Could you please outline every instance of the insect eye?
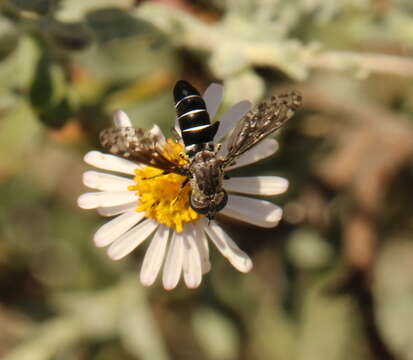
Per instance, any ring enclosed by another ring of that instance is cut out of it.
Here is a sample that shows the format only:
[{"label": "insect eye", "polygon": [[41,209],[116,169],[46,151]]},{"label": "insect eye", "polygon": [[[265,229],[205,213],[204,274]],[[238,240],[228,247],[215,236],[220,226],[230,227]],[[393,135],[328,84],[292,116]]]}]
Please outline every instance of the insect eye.
[{"label": "insect eye", "polygon": [[228,201],[228,197],[227,192],[223,190],[223,191],[217,194],[217,195],[215,196],[220,198],[219,202],[215,203],[215,211],[217,211],[217,212],[223,209],[226,205]]},{"label": "insect eye", "polygon": [[205,215],[218,212],[223,209],[226,205],[228,200],[228,196],[225,190],[222,191],[214,195],[214,199],[209,200],[204,203],[195,203],[191,192],[190,201],[190,205],[193,210],[200,214]]},{"label": "insect eye", "polygon": [[191,208],[197,212],[198,213],[204,215],[208,214],[209,210],[209,204],[205,204],[205,206],[198,206],[201,204],[195,204],[191,193],[190,200],[190,204]]}]

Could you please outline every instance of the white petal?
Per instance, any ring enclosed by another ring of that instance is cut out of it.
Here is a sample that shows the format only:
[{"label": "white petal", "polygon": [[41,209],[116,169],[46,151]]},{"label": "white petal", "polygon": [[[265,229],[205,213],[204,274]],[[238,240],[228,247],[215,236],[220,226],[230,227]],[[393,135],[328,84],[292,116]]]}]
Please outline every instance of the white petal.
[{"label": "white petal", "polygon": [[92,209],[100,207],[107,207],[120,205],[139,200],[134,191],[111,191],[105,192],[90,192],[80,195],[77,201],[78,202],[78,206],[84,209]]},{"label": "white petal", "polygon": [[259,195],[263,195],[267,196],[276,195],[283,193],[287,190],[288,186],[288,180],[284,178],[275,176],[256,176],[254,177],[243,177],[231,178],[224,181],[224,187],[227,191],[231,192],[235,192],[247,194]]},{"label": "white petal", "polygon": [[218,131],[214,139],[215,142],[218,142],[229,133],[230,130],[234,128],[240,119],[250,110],[252,105],[250,101],[246,100],[238,103],[232,107],[226,112],[222,116],[220,119],[220,123]]},{"label": "white petal", "polygon": [[132,127],[132,124],[128,116],[124,111],[120,110],[116,110],[113,114],[113,121],[115,126],[118,127]]},{"label": "white petal", "polygon": [[228,197],[228,202],[225,208],[220,213],[232,218],[258,226],[266,228],[270,228],[277,225],[282,216],[282,209],[278,206],[264,200],[256,199],[240,196],[230,194]]},{"label": "white petal", "polygon": [[134,201],[132,202],[120,205],[107,207],[101,207],[97,208],[97,213],[98,211],[99,215],[108,217],[117,215],[130,211],[135,210],[137,206],[137,203],[138,202]]},{"label": "white petal", "polygon": [[95,245],[99,247],[103,247],[108,245],[125,233],[136,224],[144,218],[144,212],[129,211],[111,220],[105,224],[100,227],[94,235],[94,239]]},{"label": "white petal", "polygon": [[96,151],[89,151],[84,157],[84,161],[88,164],[101,169],[112,171],[119,172],[131,175],[135,175],[135,170],[142,167],[142,165],[133,162],[111,154],[107,154]]},{"label": "white petal", "polygon": [[90,188],[105,191],[128,191],[128,186],[136,184],[132,179],[100,172],[92,171],[88,171],[83,174],[83,181],[84,185]]},{"label": "white petal", "polygon": [[212,83],[206,90],[202,96],[206,104],[207,110],[209,114],[211,121],[215,116],[216,114],[222,99],[223,93],[223,88],[222,84]]},{"label": "white petal", "polygon": [[162,131],[158,125],[154,124],[151,128],[150,131],[152,134],[158,137],[159,137],[158,142],[158,144],[162,146],[163,145],[166,143],[166,140],[164,135]]},{"label": "white petal", "polygon": [[174,128],[177,133],[181,136],[181,132],[178,119],[176,119],[174,124]]},{"label": "white petal", "polygon": [[202,229],[202,227],[201,223],[197,222],[196,224],[195,222],[195,239],[201,258],[202,275],[210,271],[211,267],[211,265],[209,257],[209,248],[208,241],[204,232]]},{"label": "white petal", "polygon": [[165,255],[170,229],[164,225],[160,225],[157,230],[146,252],[141,269],[140,274],[140,278],[142,285],[149,286],[153,284],[160,270]]},{"label": "white petal", "polygon": [[248,151],[236,159],[236,164],[231,166],[227,167],[226,170],[236,169],[259,161],[272,155],[278,150],[278,142],[274,139],[265,139]]},{"label": "white petal", "polygon": [[131,252],[150,236],[157,227],[158,223],[151,219],[147,219],[131,229],[118,238],[112,243],[108,249],[108,256],[114,260],[118,260],[129,254]]},{"label": "white petal", "polygon": [[158,136],[164,137],[164,136],[161,129],[160,128],[157,124],[155,124],[151,127],[150,131],[153,135]]},{"label": "white petal", "polygon": [[231,238],[224,232],[222,228],[213,221],[211,221],[208,227],[205,223],[204,229],[212,241],[216,246],[223,256],[227,258],[234,267],[241,272],[245,273],[250,271],[252,267],[252,262],[248,255],[241,250],[239,248]]},{"label": "white petal", "polygon": [[184,252],[184,248],[183,237],[181,233],[173,232],[167,255],[165,264],[163,270],[163,284],[165,289],[168,290],[175,288],[178,283],[182,271]]},{"label": "white petal", "polygon": [[183,272],[184,280],[188,288],[195,288],[199,286],[202,280],[202,270],[200,253],[195,241],[195,230],[193,224],[186,224],[184,231],[183,230],[184,249]]}]

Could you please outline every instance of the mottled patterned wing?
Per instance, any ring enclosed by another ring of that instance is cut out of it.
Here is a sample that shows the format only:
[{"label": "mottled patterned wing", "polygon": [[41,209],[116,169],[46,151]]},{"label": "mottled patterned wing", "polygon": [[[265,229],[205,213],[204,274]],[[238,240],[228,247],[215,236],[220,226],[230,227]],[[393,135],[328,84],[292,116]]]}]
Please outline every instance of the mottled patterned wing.
[{"label": "mottled patterned wing", "polygon": [[176,173],[182,175],[187,175],[186,168],[172,161],[165,156],[164,146],[165,140],[162,136],[145,129],[129,127],[115,127],[106,129],[100,132],[100,140],[102,147],[111,153],[125,158],[134,161],[163,170],[167,173]]},{"label": "mottled patterned wing", "polygon": [[227,147],[228,152],[224,160],[224,167],[234,164],[237,158],[282,126],[292,117],[297,109],[301,106],[302,100],[301,95],[294,91],[284,94],[273,96],[269,101],[261,103],[258,107],[251,110],[240,121],[230,136]]}]

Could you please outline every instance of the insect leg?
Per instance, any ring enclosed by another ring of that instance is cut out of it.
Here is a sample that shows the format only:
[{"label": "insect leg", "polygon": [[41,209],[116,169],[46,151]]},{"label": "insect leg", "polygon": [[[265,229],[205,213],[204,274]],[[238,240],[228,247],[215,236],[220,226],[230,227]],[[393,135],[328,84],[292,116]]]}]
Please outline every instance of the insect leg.
[{"label": "insect leg", "polygon": [[179,199],[181,195],[183,190],[188,183],[189,182],[189,178],[187,178],[181,183],[180,188],[180,189],[177,196],[176,197],[171,203],[171,205],[174,205]]},{"label": "insect leg", "polygon": [[142,178],[142,180],[148,180],[156,178],[162,176],[170,174],[170,171],[164,171],[161,173],[153,176],[147,177]]},{"label": "insect leg", "polygon": [[171,132],[174,138],[177,142],[182,142],[182,138],[178,131],[177,131],[175,127],[172,127],[171,130]]}]

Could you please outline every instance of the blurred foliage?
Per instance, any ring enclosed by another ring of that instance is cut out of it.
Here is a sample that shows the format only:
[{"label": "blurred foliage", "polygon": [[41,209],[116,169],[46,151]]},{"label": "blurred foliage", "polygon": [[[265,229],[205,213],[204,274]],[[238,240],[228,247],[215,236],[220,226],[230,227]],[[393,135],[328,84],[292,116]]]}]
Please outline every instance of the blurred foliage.
[{"label": "blurred foliage", "polygon": [[[411,1],[357,0],[328,1],[324,0],[168,0],[148,1],[118,0],[4,0],[0,2],[0,270],[0,358],[7,360],[139,359],[274,360],[413,359],[413,121],[413,7]],[[279,134],[281,149],[276,156],[237,173],[283,175],[290,180],[290,192],[274,200],[284,207],[284,221],[276,229],[264,230],[237,223],[223,223],[244,250],[252,256],[255,267],[249,275],[239,274],[213,251],[212,270],[196,292],[180,287],[169,294],[158,284],[148,290],[139,284],[136,274],[143,252],[118,263],[109,261],[104,252],[92,246],[92,233],[105,220],[76,208],[76,197],[84,191],[80,176],[87,166],[82,163],[83,153],[98,146],[97,133],[109,123],[112,111],[122,107],[138,127],[148,127],[157,122],[168,134],[174,118],[171,90],[176,79],[186,78],[203,90],[212,80],[225,84],[225,97],[221,112],[242,99],[256,100],[291,87],[303,92],[304,108]]]}]

